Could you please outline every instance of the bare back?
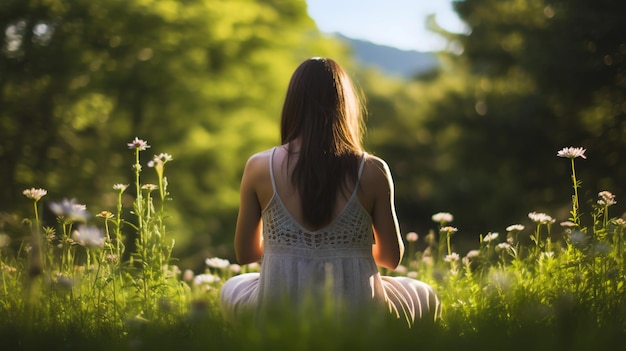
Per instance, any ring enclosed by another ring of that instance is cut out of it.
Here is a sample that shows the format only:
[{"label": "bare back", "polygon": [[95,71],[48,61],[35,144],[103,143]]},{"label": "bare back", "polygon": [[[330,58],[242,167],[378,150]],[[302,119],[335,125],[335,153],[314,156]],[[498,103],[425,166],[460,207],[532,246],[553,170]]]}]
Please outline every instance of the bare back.
[{"label": "bare back", "polygon": [[[381,158],[367,154],[357,193],[358,199],[363,208],[371,215],[376,245],[372,248],[377,264],[393,269],[398,265],[404,249],[395,212],[393,186],[392,178],[387,165]],[[241,193],[241,203],[235,238],[235,247],[239,261],[243,264],[260,260],[263,252],[261,234],[261,214],[270,202],[274,194],[269,168],[272,149],[253,155],[248,161],[242,178]],[[285,146],[276,147],[273,163],[277,192],[292,217],[306,229],[319,229],[306,224],[300,205],[300,198],[296,189],[290,182],[290,173],[294,169],[288,169],[296,162],[290,162],[289,167],[286,162],[287,151]],[[344,193],[337,197],[333,213],[333,218],[337,217],[345,206],[354,188],[354,184],[349,184]]]},{"label": "bare back", "polygon": [[[277,194],[294,219],[305,228],[312,231],[325,227],[341,214],[355,188],[354,182],[348,182],[347,187],[336,197],[331,218],[329,222],[316,227],[307,222],[302,211],[301,205],[301,198],[297,189],[290,180],[297,160],[298,154],[292,155],[288,162],[287,157],[287,149],[284,145],[275,149],[272,165]],[[359,188],[359,201],[363,206],[366,198],[367,194]],[[272,197],[271,196],[265,201],[265,195],[261,201],[262,207],[265,208]],[[371,209],[364,206],[369,214]]]}]

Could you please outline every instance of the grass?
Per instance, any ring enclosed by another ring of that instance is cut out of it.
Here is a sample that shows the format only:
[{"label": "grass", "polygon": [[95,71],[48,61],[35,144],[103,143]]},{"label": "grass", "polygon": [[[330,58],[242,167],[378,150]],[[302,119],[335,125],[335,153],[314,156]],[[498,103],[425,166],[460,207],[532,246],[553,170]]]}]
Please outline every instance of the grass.
[{"label": "grass", "polygon": [[[433,285],[443,301],[443,317],[436,323],[421,322],[408,329],[404,322],[386,316],[366,315],[353,319],[307,315],[266,321],[260,325],[226,323],[222,318],[217,298],[221,283],[235,274],[259,269],[254,265],[241,267],[219,258],[208,258],[205,272],[179,271],[172,256],[173,240],[167,230],[167,180],[164,166],[173,158],[167,154],[156,155],[148,164],[157,174],[158,184],[142,184],[140,153],[151,146],[137,138],[127,145],[134,153],[135,185],[114,184],[119,199],[116,212],[102,211],[94,217],[73,199],[50,204],[58,222],[52,227],[40,222],[40,200],[48,193],[43,189],[26,189],[23,194],[33,202],[33,212],[13,234],[0,233],[0,339],[5,350],[171,350],[242,350],[449,349],[565,350],[610,349],[626,341],[626,268],[624,242],[625,219],[609,215],[610,209],[617,202],[609,191],[600,191],[591,212],[586,216],[580,213],[578,192],[581,182],[575,177],[575,159],[584,157],[584,148],[565,148],[556,154],[571,161],[573,196],[569,219],[559,224],[547,213],[529,212],[533,228],[514,223],[503,234],[492,232],[480,236],[475,249],[461,255],[453,251],[454,234],[459,230],[451,225],[453,214],[439,213],[432,216],[439,229],[419,238],[416,233],[407,233],[407,252],[402,265],[395,271],[382,273],[415,277]],[[125,219],[122,210],[122,195],[133,190],[135,199],[130,217]],[[6,224],[17,217],[5,214],[2,229]]]}]

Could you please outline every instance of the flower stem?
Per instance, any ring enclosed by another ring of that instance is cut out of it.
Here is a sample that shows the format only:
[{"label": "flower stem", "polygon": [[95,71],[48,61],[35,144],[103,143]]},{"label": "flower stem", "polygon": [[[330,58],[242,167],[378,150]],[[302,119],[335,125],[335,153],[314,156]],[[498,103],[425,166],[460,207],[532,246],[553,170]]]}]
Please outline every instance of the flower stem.
[{"label": "flower stem", "polygon": [[142,199],[140,179],[140,175],[141,169],[139,153],[140,153],[140,149],[136,147],[135,152],[135,176],[136,198],[136,207],[138,220],[139,234],[142,234],[143,221],[142,220]]},{"label": "flower stem", "polygon": [[121,228],[122,219],[121,221],[122,205],[122,201],[123,189],[118,192],[117,207],[117,211],[115,224],[116,226],[115,230],[116,248],[116,254],[118,259],[121,259],[122,255],[121,243],[122,239]]},{"label": "flower stem", "polygon": [[574,194],[572,198],[572,220],[576,227],[580,229],[579,206],[578,193],[579,183],[576,177],[574,159],[575,158],[571,158],[572,182],[573,182]]}]

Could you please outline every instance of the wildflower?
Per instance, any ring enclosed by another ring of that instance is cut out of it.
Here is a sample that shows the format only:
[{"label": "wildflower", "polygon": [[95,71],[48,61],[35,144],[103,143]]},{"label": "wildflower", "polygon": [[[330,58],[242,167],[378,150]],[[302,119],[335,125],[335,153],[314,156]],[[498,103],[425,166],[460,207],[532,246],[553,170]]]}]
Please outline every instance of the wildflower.
[{"label": "wildflower", "polygon": [[55,228],[46,226],[44,228],[43,226],[44,235],[47,239],[47,240],[51,241],[55,239],[56,237],[56,232]]},{"label": "wildflower", "polygon": [[498,251],[505,250],[505,251],[511,248],[511,246],[510,244],[506,242],[503,242],[496,245],[495,249]]},{"label": "wildflower", "polygon": [[54,202],[50,203],[49,207],[53,213],[59,217],[67,218],[73,220],[86,220],[88,216],[86,209],[86,205],[76,203],[75,199],[67,200],[69,199],[63,199],[61,203]]},{"label": "wildflower", "polygon": [[141,186],[141,189],[144,189],[149,191],[153,191],[159,188],[158,187],[158,186],[154,184],[145,184]]},{"label": "wildflower", "polygon": [[460,258],[459,254],[455,252],[454,252],[450,254],[445,256],[444,261],[449,262],[457,262]]},{"label": "wildflower", "polygon": [[624,228],[622,227],[626,227],[626,220],[625,220],[621,218],[615,218],[613,221],[615,225]]},{"label": "wildflower", "polygon": [[211,274],[199,274],[194,277],[194,284],[197,285],[210,284],[215,283],[220,281],[220,279],[218,276]]},{"label": "wildflower", "polygon": [[500,233],[495,232],[491,233],[490,231],[483,239],[483,242],[489,242],[494,240],[498,238],[499,234]]},{"label": "wildflower", "polygon": [[118,260],[118,256],[115,254],[107,254],[105,258],[108,262],[112,263],[116,263]]},{"label": "wildflower", "polygon": [[129,185],[128,184],[124,184],[118,183],[119,184],[114,184],[113,187],[114,190],[120,190],[122,192],[126,190]]},{"label": "wildflower", "polygon": [[466,257],[472,259],[470,258],[475,258],[479,256],[480,255],[480,251],[478,250],[469,250],[471,251],[467,252]]},{"label": "wildflower", "polygon": [[210,267],[224,269],[229,267],[230,263],[227,259],[223,259],[216,257],[212,258],[207,258],[205,261],[206,265]]},{"label": "wildflower", "polygon": [[151,167],[161,167],[166,163],[173,160],[172,156],[166,153],[162,153],[154,156],[152,160],[148,162],[148,166]]},{"label": "wildflower", "polygon": [[132,142],[127,144],[130,150],[131,149],[137,149],[140,151],[147,150],[145,149],[150,148],[150,145],[145,141],[136,137],[135,138]]},{"label": "wildflower", "polygon": [[518,233],[525,229],[525,226],[520,224],[515,224],[511,225],[506,228],[507,234],[506,242],[510,244],[511,245],[516,245],[516,244],[518,240]]},{"label": "wildflower", "polygon": [[445,232],[451,234],[455,233],[459,230],[456,227],[448,226],[444,227],[443,226],[440,230],[441,232]]},{"label": "wildflower", "polygon": [[418,239],[418,234],[414,232],[410,232],[406,234],[406,240],[410,242],[416,242]]},{"label": "wildflower", "polygon": [[532,221],[537,223],[544,224],[554,223],[555,221],[552,217],[544,213],[531,212],[527,215]]},{"label": "wildflower", "polygon": [[103,218],[107,219],[110,219],[114,217],[114,214],[108,211],[102,211],[95,216],[97,217]]},{"label": "wildflower", "polygon": [[508,232],[518,232],[524,230],[525,227],[523,225],[519,224],[515,224],[507,227],[506,230]]},{"label": "wildflower", "polygon": [[27,189],[23,190],[23,195],[24,195],[28,198],[33,200],[38,201],[44,196],[47,194],[47,190],[39,188],[30,188],[32,189]]},{"label": "wildflower", "polygon": [[564,221],[560,223],[561,226],[565,228],[569,228],[577,226],[576,225],[576,224],[570,221]]},{"label": "wildflower", "polygon": [[230,271],[236,274],[237,274],[241,272],[241,266],[238,264],[230,264],[229,267]]},{"label": "wildflower", "polygon": [[452,222],[453,220],[453,215],[447,212],[438,212],[432,216],[432,220],[435,222],[440,223],[443,225],[446,223]]},{"label": "wildflower", "polygon": [[605,191],[602,191],[597,195],[601,198],[596,202],[600,205],[605,206],[610,206],[616,204],[615,197],[611,192]]},{"label": "wildflower", "polygon": [[557,152],[557,156],[572,159],[579,157],[586,159],[585,152],[587,150],[581,147],[565,147]]},{"label": "wildflower", "polygon": [[168,162],[173,160],[173,158],[170,154],[166,153],[162,153],[154,157],[160,159],[163,163]]},{"label": "wildflower", "polygon": [[105,237],[102,231],[98,228],[94,226],[89,226],[81,225],[72,234],[72,239],[78,244],[85,247],[90,248],[103,248],[105,241]]}]

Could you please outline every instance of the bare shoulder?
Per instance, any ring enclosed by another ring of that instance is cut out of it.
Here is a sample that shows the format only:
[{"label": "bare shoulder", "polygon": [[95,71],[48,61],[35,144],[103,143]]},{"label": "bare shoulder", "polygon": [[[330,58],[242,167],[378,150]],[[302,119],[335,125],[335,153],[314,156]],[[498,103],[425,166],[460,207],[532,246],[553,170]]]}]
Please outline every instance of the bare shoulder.
[{"label": "bare shoulder", "polygon": [[267,149],[269,150],[262,151],[254,154],[249,157],[246,163],[246,172],[252,172],[269,168],[269,160],[271,156],[272,149]]},{"label": "bare shoulder", "polygon": [[270,176],[269,167],[269,162],[271,155],[271,149],[256,153],[250,156],[246,162],[242,177],[242,181],[246,184],[250,185],[258,189],[258,185],[259,186],[269,181]]},{"label": "bare shoulder", "polygon": [[379,157],[367,154],[365,163],[361,179],[361,189],[367,194],[375,197],[380,196],[384,196],[392,191],[393,185],[393,181],[389,167],[386,161]]},{"label": "bare shoulder", "polygon": [[391,178],[391,173],[388,165],[386,161],[379,157],[374,155],[367,154],[362,176],[364,180],[368,179],[372,181],[385,181]]}]

